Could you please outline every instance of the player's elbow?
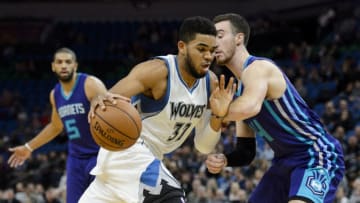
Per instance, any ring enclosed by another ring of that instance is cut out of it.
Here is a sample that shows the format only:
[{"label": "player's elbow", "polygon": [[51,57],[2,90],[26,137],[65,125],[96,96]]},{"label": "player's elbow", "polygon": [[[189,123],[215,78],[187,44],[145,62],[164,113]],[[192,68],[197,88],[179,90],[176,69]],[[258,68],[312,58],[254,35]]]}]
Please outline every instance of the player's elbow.
[{"label": "player's elbow", "polygon": [[238,136],[235,150],[230,153],[225,155],[227,159],[228,166],[243,166],[251,164],[256,155],[256,142],[255,138],[239,138]]}]

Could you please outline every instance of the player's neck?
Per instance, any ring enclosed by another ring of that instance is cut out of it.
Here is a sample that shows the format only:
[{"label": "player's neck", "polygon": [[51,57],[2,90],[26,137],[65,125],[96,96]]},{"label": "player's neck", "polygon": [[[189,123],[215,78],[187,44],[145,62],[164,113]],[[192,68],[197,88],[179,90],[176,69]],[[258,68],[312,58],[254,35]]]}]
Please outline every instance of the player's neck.
[{"label": "player's neck", "polygon": [[244,64],[247,59],[250,55],[246,49],[245,47],[241,48],[239,47],[236,51],[232,58],[226,65],[228,68],[234,75],[237,79],[241,79],[241,75],[243,70],[244,70]]},{"label": "player's neck", "polygon": [[75,72],[73,76],[73,77],[70,81],[66,82],[60,81],[61,86],[63,90],[65,93],[66,94],[70,93],[72,91],[77,79],[77,75],[78,76]]},{"label": "player's neck", "polygon": [[193,86],[195,84],[196,78],[193,77],[186,69],[187,64],[186,64],[184,59],[182,57],[178,57],[178,64],[180,75],[180,76],[182,79],[186,84],[189,88]]}]

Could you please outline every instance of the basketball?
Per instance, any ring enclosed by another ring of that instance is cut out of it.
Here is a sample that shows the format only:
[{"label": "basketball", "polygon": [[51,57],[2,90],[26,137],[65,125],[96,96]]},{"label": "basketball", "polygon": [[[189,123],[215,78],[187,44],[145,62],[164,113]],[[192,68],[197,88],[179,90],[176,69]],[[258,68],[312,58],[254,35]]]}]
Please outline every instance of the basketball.
[{"label": "basketball", "polygon": [[119,99],[117,99],[117,103],[113,104],[107,101],[104,102],[106,109],[104,112],[101,108],[96,108],[94,113],[95,117],[92,118],[90,122],[90,128],[92,136],[97,144],[102,147],[108,150],[113,151],[118,151],[126,149],[133,145],[137,140],[140,135],[141,129],[142,127],[141,118],[138,112],[134,106],[130,103]]}]

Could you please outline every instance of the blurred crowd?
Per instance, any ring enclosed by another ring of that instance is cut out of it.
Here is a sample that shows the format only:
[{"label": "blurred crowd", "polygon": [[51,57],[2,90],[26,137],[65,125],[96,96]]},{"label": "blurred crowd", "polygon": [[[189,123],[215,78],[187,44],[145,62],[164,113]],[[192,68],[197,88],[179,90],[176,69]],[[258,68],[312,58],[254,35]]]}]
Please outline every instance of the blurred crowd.
[{"label": "blurred crowd", "polygon": [[[46,19],[7,19],[0,21],[0,29],[7,31],[0,34],[0,130],[0,203],[5,202],[39,203],[64,202],[66,177],[65,172],[67,135],[62,134],[50,143],[34,152],[32,157],[22,166],[16,169],[11,169],[6,162],[9,156],[8,148],[25,142],[35,135],[49,122],[51,109],[48,103],[48,94],[55,83],[55,78],[51,75],[50,66],[53,50],[66,45],[77,53],[81,71],[97,75],[110,87],[130,70],[133,65],[148,58],[159,54],[176,53],[176,33],[179,21],[149,22],[56,22]],[[249,18],[253,32],[249,43],[249,49],[256,55],[266,56],[274,59],[287,74],[308,104],[318,113],[327,129],[342,143],[346,165],[346,174],[338,190],[336,203],[360,203],[360,6],[350,8],[327,8],[322,14],[305,20],[288,22],[273,18],[269,15]],[[257,158],[247,167],[226,168],[221,174],[214,175],[207,172],[204,163],[205,156],[195,150],[191,138],[179,149],[167,155],[164,161],[170,170],[180,181],[187,194],[189,203],[244,203],[271,163],[273,152],[262,138],[257,138]],[[217,151],[227,152],[232,150],[235,145],[235,127],[232,122],[223,125],[221,142],[217,146]],[[222,67],[213,66],[213,71],[218,74],[223,73],[229,75]],[[307,27],[299,33],[299,26]],[[27,33],[24,38],[23,31]]]}]

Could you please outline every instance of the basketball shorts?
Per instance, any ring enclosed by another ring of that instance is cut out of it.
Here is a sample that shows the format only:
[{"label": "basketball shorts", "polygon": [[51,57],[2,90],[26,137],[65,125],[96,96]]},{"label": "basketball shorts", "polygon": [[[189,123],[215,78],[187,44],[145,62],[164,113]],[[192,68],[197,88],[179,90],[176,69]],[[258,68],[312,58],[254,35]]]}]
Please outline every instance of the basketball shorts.
[{"label": "basketball shorts", "polygon": [[343,177],[344,173],[344,168],[339,168],[332,170],[327,170],[323,168],[295,168],[291,170],[287,170],[285,167],[274,164],[264,175],[252,194],[249,200],[249,203],[264,203],[262,202],[272,203],[287,202],[292,199],[302,200],[306,202],[323,203],[333,202],[338,184],[339,184]]},{"label": "basketball shorts", "polygon": [[137,203],[141,202],[148,203],[164,202],[173,203],[183,203],[185,195],[179,183],[165,167],[161,161],[155,158],[151,152],[143,142],[138,142],[126,150],[114,152],[100,148],[96,167],[90,172],[96,176],[95,179],[87,189],[80,199],[79,203],[118,203],[122,202],[127,203]]},{"label": "basketball shorts", "polygon": [[67,178],[66,183],[67,190],[66,195],[67,203],[77,203],[81,196],[89,185],[93,181],[95,176],[91,175],[90,171],[95,167],[97,156],[95,155],[91,157],[86,159],[81,159],[70,156],[68,156],[66,167]]}]

